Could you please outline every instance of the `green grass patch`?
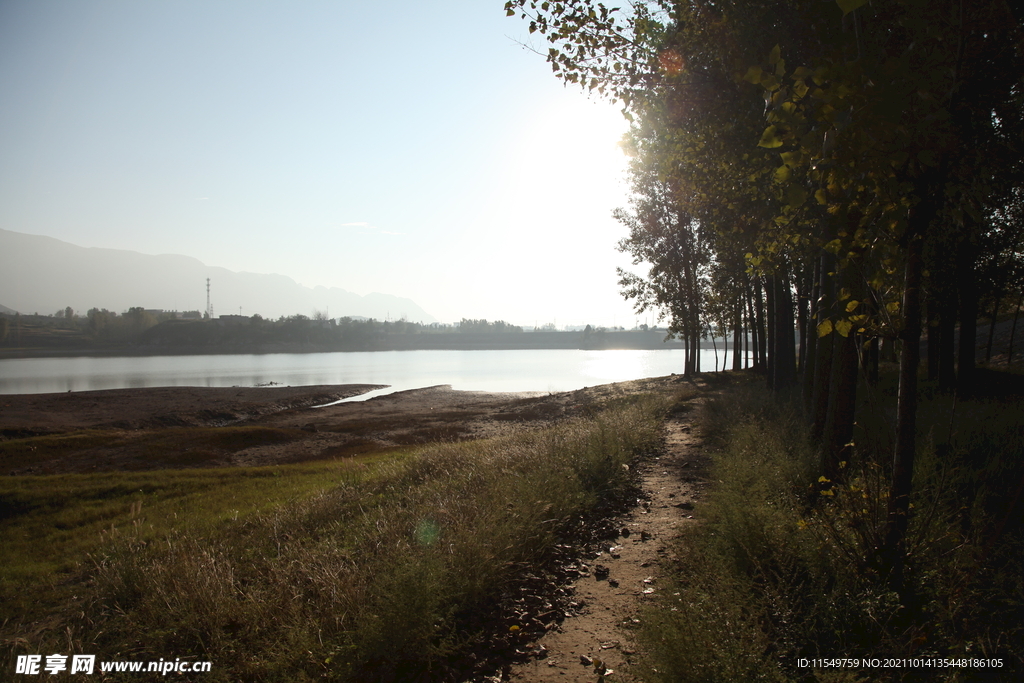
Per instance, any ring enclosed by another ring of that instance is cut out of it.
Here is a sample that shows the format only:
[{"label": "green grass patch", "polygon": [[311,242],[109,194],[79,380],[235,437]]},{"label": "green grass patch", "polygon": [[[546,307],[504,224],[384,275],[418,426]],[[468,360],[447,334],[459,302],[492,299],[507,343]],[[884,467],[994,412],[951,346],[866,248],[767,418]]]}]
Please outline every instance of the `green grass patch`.
[{"label": "green grass patch", "polygon": [[260,426],[228,426],[224,427],[172,427],[135,432],[126,430],[84,430],[76,432],[11,439],[0,442],[0,465],[7,471],[18,471],[30,466],[45,471],[52,466],[63,471],[67,462],[94,462],[110,456],[121,462],[124,457],[123,453],[130,451],[132,459],[127,468],[179,468],[218,464],[218,460],[225,455],[258,446],[291,442],[309,436],[301,430],[273,428]]},{"label": "green grass patch", "polygon": [[0,478],[0,533],[4,540],[3,561],[0,565],[0,621],[16,618],[28,606],[41,601],[49,605],[65,598],[62,586],[73,571],[93,553],[108,545],[111,537],[130,531],[134,538],[146,542],[186,530],[191,534],[215,528],[228,521],[237,521],[316,491],[342,478],[362,477],[376,457],[341,463],[330,461],[271,467],[202,469],[11,477]]}]

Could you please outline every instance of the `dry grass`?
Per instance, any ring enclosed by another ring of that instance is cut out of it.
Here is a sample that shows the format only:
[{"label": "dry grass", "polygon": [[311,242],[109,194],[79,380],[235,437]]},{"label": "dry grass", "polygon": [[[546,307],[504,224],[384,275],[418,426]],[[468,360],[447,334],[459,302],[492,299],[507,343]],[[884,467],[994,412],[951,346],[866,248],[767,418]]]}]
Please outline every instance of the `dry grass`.
[{"label": "dry grass", "polygon": [[[976,399],[954,406],[951,399],[935,395],[922,402],[921,446],[915,469],[914,515],[911,521],[906,589],[902,595],[891,592],[875,558],[887,505],[887,453],[860,444],[884,444],[886,402],[878,398],[879,412],[860,421],[856,448],[840,482],[820,482],[802,413],[753,385],[730,393],[710,407],[708,428],[714,457],[713,480],[718,482],[704,510],[705,524],[682,540],[675,593],[646,615],[644,637],[653,656],[647,663],[650,680],[691,681],[1018,680],[1024,668],[1024,533],[1016,491],[1024,477],[1024,432],[1020,429],[1020,401]],[[813,670],[797,666],[799,658],[946,657],[1003,658],[1003,669]]]},{"label": "dry grass", "polygon": [[482,617],[492,611],[497,598],[525,564],[541,561],[564,531],[602,502],[620,496],[631,484],[633,458],[660,443],[660,418],[666,405],[659,398],[637,397],[593,417],[486,441],[425,446],[404,458],[387,458],[373,472],[339,469],[330,473],[334,481],[299,499],[237,519],[224,519],[154,534],[141,522],[117,533],[110,543],[93,552],[77,583],[82,597],[79,614],[69,611],[32,639],[12,646],[9,653],[66,651],[70,640],[74,651],[141,660],[172,656],[214,661],[214,671],[203,680],[296,681],[440,680],[469,666],[465,657],[485,636]]}]

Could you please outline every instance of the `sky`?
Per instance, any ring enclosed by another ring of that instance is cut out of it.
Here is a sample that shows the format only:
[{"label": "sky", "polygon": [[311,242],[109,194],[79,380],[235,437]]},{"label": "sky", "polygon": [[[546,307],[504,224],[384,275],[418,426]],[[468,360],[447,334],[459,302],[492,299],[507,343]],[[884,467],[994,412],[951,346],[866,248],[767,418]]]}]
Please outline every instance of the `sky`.
[{"label": "sky", "polygon": [[615,103],[593,99],[556,79],[544,57],[523,47],[529,38],[525,21],[505,16],[502,0],[233,2],[44,1],[0,0],[0,228],[61,239],[80,246],[125,249],[148,254],[182,254],[235,271],[284,274],[307,286],[337,287],[363,295],[375,291],[411,298],[439,321],[484,318],[524,325],[633,325],[644,320],[618,292],[616,266],[633,267],[615,247],[626,229],[611,217],[612,209],[627,205],[626,158],[617,143],[628,126]]}]

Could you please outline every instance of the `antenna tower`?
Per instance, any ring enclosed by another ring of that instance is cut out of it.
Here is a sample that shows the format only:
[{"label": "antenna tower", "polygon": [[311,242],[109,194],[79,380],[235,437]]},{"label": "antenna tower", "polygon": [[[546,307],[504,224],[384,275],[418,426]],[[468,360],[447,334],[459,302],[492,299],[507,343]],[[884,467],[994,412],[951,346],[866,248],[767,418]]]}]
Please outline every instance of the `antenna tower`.
[{"label": "antenna tower", "polygon": [[212,306],[210,300],[210,278],[206,278],[206,282],[207,298],[207,302],[206,311],[208,319],[213,319],[213,311]]}]

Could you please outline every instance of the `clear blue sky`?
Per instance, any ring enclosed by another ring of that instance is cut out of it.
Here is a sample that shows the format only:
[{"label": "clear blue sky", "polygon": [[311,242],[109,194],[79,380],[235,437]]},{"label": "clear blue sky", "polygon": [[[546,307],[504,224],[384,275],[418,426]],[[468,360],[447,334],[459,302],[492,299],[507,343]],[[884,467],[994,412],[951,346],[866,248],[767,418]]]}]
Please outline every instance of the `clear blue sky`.
[{"label": "clear blue sky", "polygon": [[0,228],[50,236],[82,246],[183,254],[232,270],[284,274],[306,285],[334,286],[362,294],[378,291],[411,298],[441,321],[486,317],[520,323],[632,325],[636,317],[617,291],[615,267],[629,263],[614,247],[625,231],[609,214],[625,202],[624,157],[615,144],[627,126],[613,103],[592,101],[556,79],[542,57],[516,44],[528,38],[523,21],[505,17],[501,0],[278,2],[1,1],[0,6]]}]

